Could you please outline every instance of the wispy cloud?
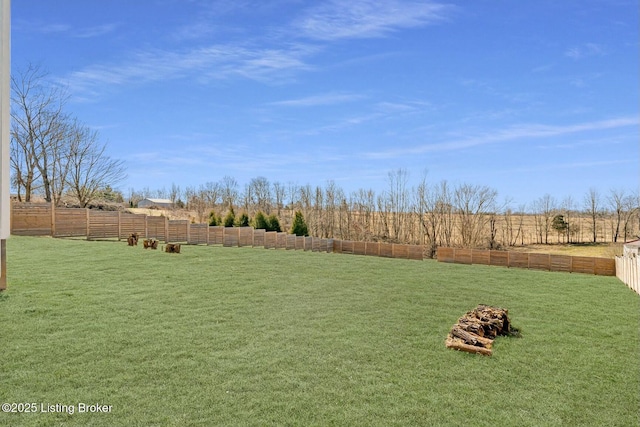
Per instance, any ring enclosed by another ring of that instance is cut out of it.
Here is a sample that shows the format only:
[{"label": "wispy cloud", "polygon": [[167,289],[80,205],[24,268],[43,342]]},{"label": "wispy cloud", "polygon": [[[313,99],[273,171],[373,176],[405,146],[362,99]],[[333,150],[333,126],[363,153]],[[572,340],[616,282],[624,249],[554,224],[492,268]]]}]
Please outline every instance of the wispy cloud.
[{"label": "wispy cloud", "polygon": [[310,54],[310,49],[303,45],[294,45],[279,49],[264,48],[236,45],[214,45],[181,52],[161,50],[151,50],[140,52],[121,62],[90,66],[69,75],[64,82],[68,84],[75,95],[89,94],[98,95],[106,85],[115,86],[153,82],[193,76],[200,80],[216,80],[229,78],[235,76],[262,81],[276,81],[288,78],[287,73],[311,68],[305,61],[305,57]]},{"label": "wispy cloud", "polygon": [[570,48],[565,51],[565,56],[575,60],[578,60],[593,56],[603,56],[605,53],[605,49],[601,45],[594,43],[586,43],[580,46]]},{"label": "wispy cloud", "polygon": [[68,24],[60,23],[46,23],[38,22],[18,21],[14,26],[13,30],[31,33],[37,33],[49,35],[57,35],[74,38],[90,38],[97,37],[108,34],[117,30],[120,25],[119,23],[109,23],[101,25],[89,27],[76,27]]},{"label": "wispy cloud", "polygon": [[406,1],[390,0],[386,1],[370,0],[353,0],[349,1],[333,0],[311,9],[298,21],[293,25],[306,37],[319,40],[333,40],[349,38],[363,38],[380,37],[399,29],[419,27],[442,20],[450,7],[433,1]]},{"label": "wispy cloud", "polygon": [[455,139],[437,143],[421,145],[407,148],[365,153],[366,158],[377,159],[394,158],[409,155],[421,154],[429,152],[450,151],[496,143],[524,139],[551,137],[583,132],[612,129],[640,125],[639,119],[635,117],[621,117],[619,118],[562,126],[556,126],[532,124],[519,125],[473,137],[459,139]]},{"label": "wispy cloud", "polygon": [[270,103],[269,105],[291,107],[308,107],[340,104],[355,101],[364,98],[363,95],[348,93],[338,93],[333,92],[324,94],[310,96],[302,98],[279,101]]}]

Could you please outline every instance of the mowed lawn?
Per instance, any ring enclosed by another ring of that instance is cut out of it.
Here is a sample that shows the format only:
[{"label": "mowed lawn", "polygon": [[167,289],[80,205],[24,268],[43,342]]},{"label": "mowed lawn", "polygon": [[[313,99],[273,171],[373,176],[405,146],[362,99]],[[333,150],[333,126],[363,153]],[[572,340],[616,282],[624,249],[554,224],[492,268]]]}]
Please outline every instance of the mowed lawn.
[{"label": "mowed lawn", "polygon": [[[127,246],[125,242],[94,242],[45,238],[12,237],[8,241],[8,290],[0,294],[0,403],[37,403],[37,413],[0,413],[0,425],[17,426],[328,426],[636,426],[640,420],[640,298],[615,278],[608,277],[296,251],[194,246],[183,246],[181,255]],[[520,330],[522,337],[497,338],[492,358],[445,349],[444,340],[455,320],[480,303],[508,308],[512,324]],[[111,405],[110,413],[77,413],[82,404]],[[74,413],[41,411],[57,404],[74,408]]]}]

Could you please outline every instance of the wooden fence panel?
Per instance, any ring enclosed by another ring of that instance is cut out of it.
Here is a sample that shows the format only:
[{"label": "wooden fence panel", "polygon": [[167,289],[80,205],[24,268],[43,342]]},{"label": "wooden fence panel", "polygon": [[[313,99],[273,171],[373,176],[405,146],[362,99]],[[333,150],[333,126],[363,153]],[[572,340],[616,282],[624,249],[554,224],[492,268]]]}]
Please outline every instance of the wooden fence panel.
[{"label": "wooden fence panel", "polygon": [[495,266],[509,267],[509,252],[504,251],[490,250],[490,265]]},{"label": "wooden fence panel", "polygon": [[529,253],[511,252],[509,254],[509,267],[520,268],[529,268]]},{"label": "wooden fence panel", "polygon": [[489,250],[480,250],[474,249],[471,256],[472,258],[472,264],[490,265],[490,255],[491,251]]},{"label": "wooden fence panel", "polygon": [[334,251],[334,240],[332,239],[322,239],[323,243],[321,245],[321,249],[323,244],[326,247],[325,250],[328,253],[333,253]]},{"label": "wooden fence panel", "polygon": [[208,237],[209,226],[206,224],[189,224],[189,235],[188,244],[196,244],[194,245],[203,244],[208,244],[209,236]]},{"label": "wooden fence panel", "polygon": [[558,255],[550,254],[550,271],[565,272],[572,272],[572,257],[567,255]]},{"label": "wooden fence panel", "polygon": [[166,231],[167,221],[166,217],[160,216],[149,216],[146,218],[147,224],[147,238],[154,238],[160,241],[167,241]]},{"label": "wooden fence panel", "polygon": [[[138,233],[139,237],[144,237],[146,234],[146,215],[142,214],[134,214],[123,212],[120,217],[120,239],[126,239],[134,233]],[[83,209],[80,211],[84,211]],[[86,234],[86,228],[85,231]]]},{"label": "wooden fence panel", "polygon": [[119,238],[119,212],[106,212],[102,211],[88,210],[88,232],[87,239],[110,238]]},{"label": "wooden fence panel", "polygon": [[572,267],[571,271],[573,272],[589,274],[594,274],[595,270],[595,265],[594,258],[589,257],[585,257],[573,256],[572,259]]},{"label": "wooden fence panel", "polygon": [[349,240],[343,240],[342,243],[342,249],[341,253],[348,254],[353,254],[354,252],[354,242]]},{"label": "wooden fence panel", "polygon": [[268,231],[270,232],[265,232],[264,241],[264,245],[265,249],[275,249],[277,246],[277,236],[278,232],[274,231]]},{"label": "wooden fence panel", "polygon": [[26,203],[22,204],[11,204],[11,234],[26,236],[50,236],[52,233],[52,209],[50,204],[46,203]]},{"label": "wooden fence panel", "polygon": [[297,236],[293,234],[286,234],[286,250],[295,250],[296,248],[296,238]]},{"label": "wooden fence panel", "polygon": [[454,254],[456,263],[469,264],[473,263],[472,262],[472,249],[455,249],[455,253]]},{"label": "wooden fence panel", "polygon": [[533,253],[529,253],[529,268],[533,269],[544,270],[551,270],[551,258],[549,254]]},{"label": "wooden fence panel", "polygon": [[168,220],[168,232],[167,241],[176,242],[188,242],[188,236],[189,220]]},{"label": "wooden fence panel", "polygon": [[366,255],[366,242],[359,241],[355,241],[354,243],[353,241],[353,253],[356,255]]},{"label": "wooden fence panel", "polygon": [[287,249],[288,235],[287,233],[283,232],[278,232],[277,237],[277,244],[276,248],[279,249]]},{"label": "wooden fence panel", "polygon": [[407,259],[408,257],[408,245],[400,244],[392,244],[392,252],[393,258],[400,258]]},{"label": "wooden fence panel", "polygon": [[421,245],[409,245],[408,248],[408,258],[412,260],[423,260],[424,258],[424,247]]},{"label": "wooden fence panel", "polygon": [[223,247],[236,247],[240,246],[240,229],[235,227],[225,227],[223,235]]},{"label": "wooden fence panel", "polygon": [[225,227],[221,226],[210,226],[209,229],[209,239],[208,244],[211,245],[223,245],[224,243],[224,231]]},{"label": "wooden fence panel", "polygon": [[251,227],[240,227],[238,228],[239,232],[239,246],[244,247],[249,246],[253,246],[253,228]]},{"label": "wooden fence panel", "polygon": [[56,208],[54,214],[54,222],[53,237],[83,237],[87,235],[87,213],[86,209]]},{"label": "wooden fence panel", "polygon": [[392,258],[393,256],[393,244],[380,242],[379,245],[380,257],[385,257]]},{"label": "wooden fence panel", "polygon": [[255,229],[253,232],[253,246],[256,247],[263,247],[265,246],[265,242],[266,230],[264,229]]},{"label": "wooden fence panel", "polygon": [[305,236],[303,239],[303,247],[304,251],[312,251],[313,247],[312,245],[313,241],[313,238],[309,236]]},{"label": "wooden fence panel", "polygon": [[438,261],[441,262],[447,262],[451,263],[455,262],[455,250],[454,248],[446,247],[438,247],[437,250],[436,256]]},{"label": "wooden fence panel", "polygon": [[336,253],[342,253],[342,240],[334,239],[333,244],[333,252]]},{"label": "wooden fence panel", "polygon": [[615,259],[599,258],[594,258],[594,274],[598,275],[609,276],[616,276],[615,267]]},{"label": "wooden fence panel", "polygon": [[314,237],[312,239],[312,251],[315,252],[319,252],[321,251],[322,243],[323,239]]},{"label": "wooden fence panel", "polygon": [[365,254],[371,256],[380,256],[380,243],[378,242],[366,242],[366,245]]},{"label": "wooden fence panel", "polygon": [[638,294],[640,294],[640,257],[626,256],[620,256],[615,258],[616,268],[616,274],[617,278],[627,285],[632,290]]},{"label": "wooden fence panel", "polygon": [[303,236],[295,236],[295,250],[304,250],[305,244],[305,237]]}]

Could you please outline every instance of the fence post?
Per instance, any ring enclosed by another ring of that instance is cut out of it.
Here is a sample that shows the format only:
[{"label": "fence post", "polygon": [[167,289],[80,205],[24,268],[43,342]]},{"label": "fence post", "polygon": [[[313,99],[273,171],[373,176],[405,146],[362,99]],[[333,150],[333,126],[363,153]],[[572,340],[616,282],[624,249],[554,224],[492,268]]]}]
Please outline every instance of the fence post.
[{"label": "fence post", "polygon": [[122,240],[121,239],[122,232],[121,229],[121,213],[122,212],[118,211],[118,241]]},{"label": "fence post", "polygon": [[50,202],[51,210],[51,236],[54,237],[55,237],[56,233],[55,227],[56,221],[55,206],[53,202]]},{"label": "fence post", "polygon": [[83,208],[85,209],[86,219],[86,239],[89,240],[90,232],[90,210],[87,208]]}]

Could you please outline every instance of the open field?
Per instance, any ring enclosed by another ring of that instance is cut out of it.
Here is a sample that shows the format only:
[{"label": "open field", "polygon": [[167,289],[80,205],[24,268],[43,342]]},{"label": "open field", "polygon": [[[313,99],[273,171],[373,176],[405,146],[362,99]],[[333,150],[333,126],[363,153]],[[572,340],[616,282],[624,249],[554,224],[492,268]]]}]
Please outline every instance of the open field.
[{"label": "open field", "polygon": [[[640,388],[640,298],[616,278],[586,275],[296,251],[190,246],[183,246],[183,254],[170,254],[128,246],[124,243],[13,236],[8,242],[8,290],[0,295],[0,339],[1,347],[0,402],[36,403],[38,413],[0,413],[0,425],[33,426],[347,425],[352,426],[470,425],[535,426],[631,426],[639,424]],[[508,308],[513,325],[521,330],[522,338],[498,338],[492,358],[447,350],[443,341],[457,318],[480,303]],[[112,405],[110,413],[77,413],[80,403]],[[73,405],[75,413],[41,413],[42,405]]]},{"label": "open field", "polygon": [[536,253],[545,253],[563,255],[608,258],[613,258],[616,256],[621,256],[623,252],[623,243],[612,243],[581,243],[579,244],[551,244],[547,245],[541,244],[533,244],[522,246],[512,246],[507,249],[513,251]]}]

